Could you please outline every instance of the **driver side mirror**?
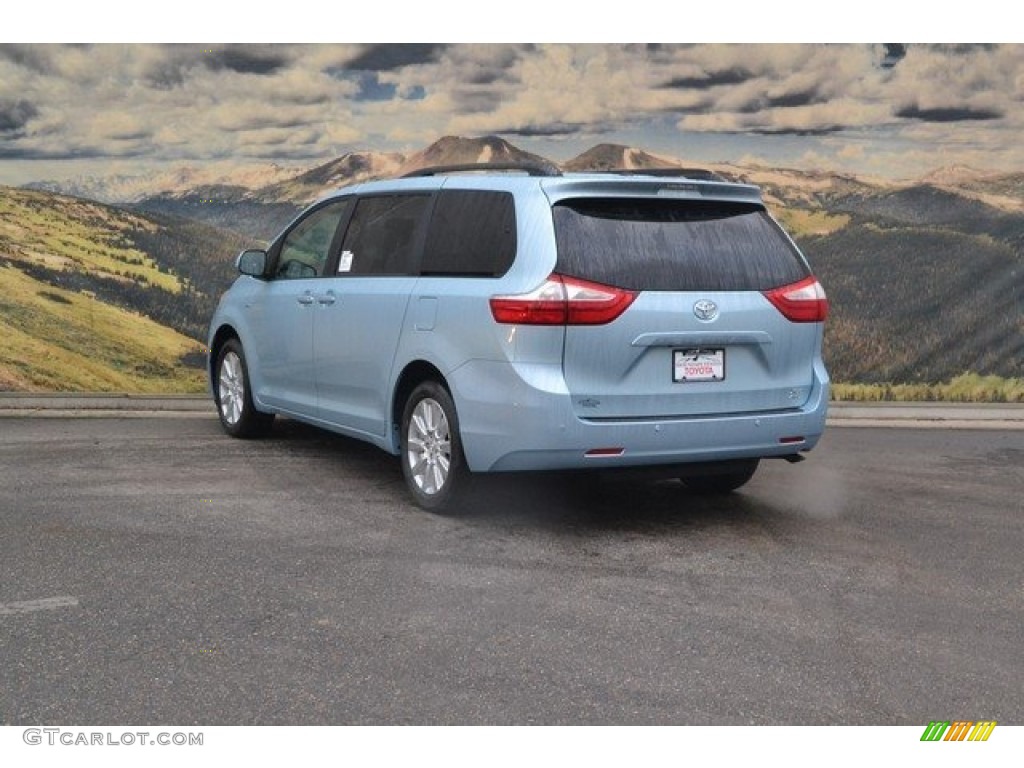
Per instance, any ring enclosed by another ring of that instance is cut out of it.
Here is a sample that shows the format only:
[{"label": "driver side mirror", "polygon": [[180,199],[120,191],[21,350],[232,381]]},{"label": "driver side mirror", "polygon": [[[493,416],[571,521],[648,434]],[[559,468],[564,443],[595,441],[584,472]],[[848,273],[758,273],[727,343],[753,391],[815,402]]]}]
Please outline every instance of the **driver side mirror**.
[{"label": "driver side mirror", "polygon": [[266,251],[255,249],[249,249],[242,252],[238,257],[236,261],[236,267],[241,274],[259,278],[264,278],[267,264],[267,255]]}]

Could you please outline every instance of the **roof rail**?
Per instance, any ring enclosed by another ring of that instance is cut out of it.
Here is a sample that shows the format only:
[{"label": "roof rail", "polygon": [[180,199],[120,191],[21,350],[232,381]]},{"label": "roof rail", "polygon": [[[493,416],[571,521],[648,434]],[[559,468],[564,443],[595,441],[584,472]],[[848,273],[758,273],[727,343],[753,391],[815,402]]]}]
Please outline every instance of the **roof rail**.
[{"label": "roof rail", "polygon": [[530,176],[545,177],[562,176],[561,171],[551,163],[517,162],[498,162],[494,163],[478,163],[443,165],[426,167],[412,171],[403,175],[402,178],[425,177],[454,173],[505,171],[517,171],[525,173]]},{"label": "roof rail", "polygon": [[590,171],[586,172],[603,174],[636,175],[643,175],[659,177],[674,177],[687,178],[695,180],[727,182],[726,178],[710,170],[697,168],[687,168],[666,167],[643,169],[639,168],[631,169],[624,168]]}]

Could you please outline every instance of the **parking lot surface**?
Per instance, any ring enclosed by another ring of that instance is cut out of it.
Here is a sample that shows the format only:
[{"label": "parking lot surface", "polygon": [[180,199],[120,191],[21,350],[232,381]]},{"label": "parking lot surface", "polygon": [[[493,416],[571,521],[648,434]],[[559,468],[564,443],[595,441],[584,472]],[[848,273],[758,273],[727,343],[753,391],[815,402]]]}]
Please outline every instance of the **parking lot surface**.
[{"label": "parking lot surface", "polygon": [[1024,723],[1024,492],[1024,431],[832,428],[804,464],[767,462],[744,490],[724,499],[693,495],[677,483],[561,476],[502,476],[479,483],[471,511],[451,518],[424,513],[409,503],[397,461],[373,448],[283,420],[270,440],[243,442],[225,438],[214,418],[0,418],[0,724],[553,724],[925,724],[937,718]]}]

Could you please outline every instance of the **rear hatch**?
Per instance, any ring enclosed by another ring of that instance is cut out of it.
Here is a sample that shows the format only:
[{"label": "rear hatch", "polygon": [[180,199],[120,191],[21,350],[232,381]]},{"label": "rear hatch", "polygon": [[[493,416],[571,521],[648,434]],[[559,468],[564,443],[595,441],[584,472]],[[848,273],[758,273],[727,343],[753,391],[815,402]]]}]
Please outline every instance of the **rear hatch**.
[{"label": "rear hatch", "polygon": [[589,419],[635,419],[766,412],[799,408],[809,397],[813,383],[813,364],[820,351],[822,324],[827,307],[824,294],[801,255],[759,202],[726,200],[607,197],[564,198],[552,206],[559,258],[555,271],[566,280],[613,287],[633,298],[622,313],[606,324],[566,324],[563,370],[577,416]]}]

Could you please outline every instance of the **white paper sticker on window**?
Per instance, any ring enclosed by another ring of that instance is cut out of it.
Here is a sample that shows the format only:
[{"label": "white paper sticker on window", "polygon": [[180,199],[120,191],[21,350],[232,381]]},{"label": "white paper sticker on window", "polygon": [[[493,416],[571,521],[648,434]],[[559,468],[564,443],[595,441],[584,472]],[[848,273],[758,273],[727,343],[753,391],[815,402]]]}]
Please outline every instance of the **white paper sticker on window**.
[{"label": "white paper sticker on window", "polygon": [[340,273],[351,271],[354,254],[350,251],[346,250],[341,253],[341,257],[339,262],[338,271]]}]

